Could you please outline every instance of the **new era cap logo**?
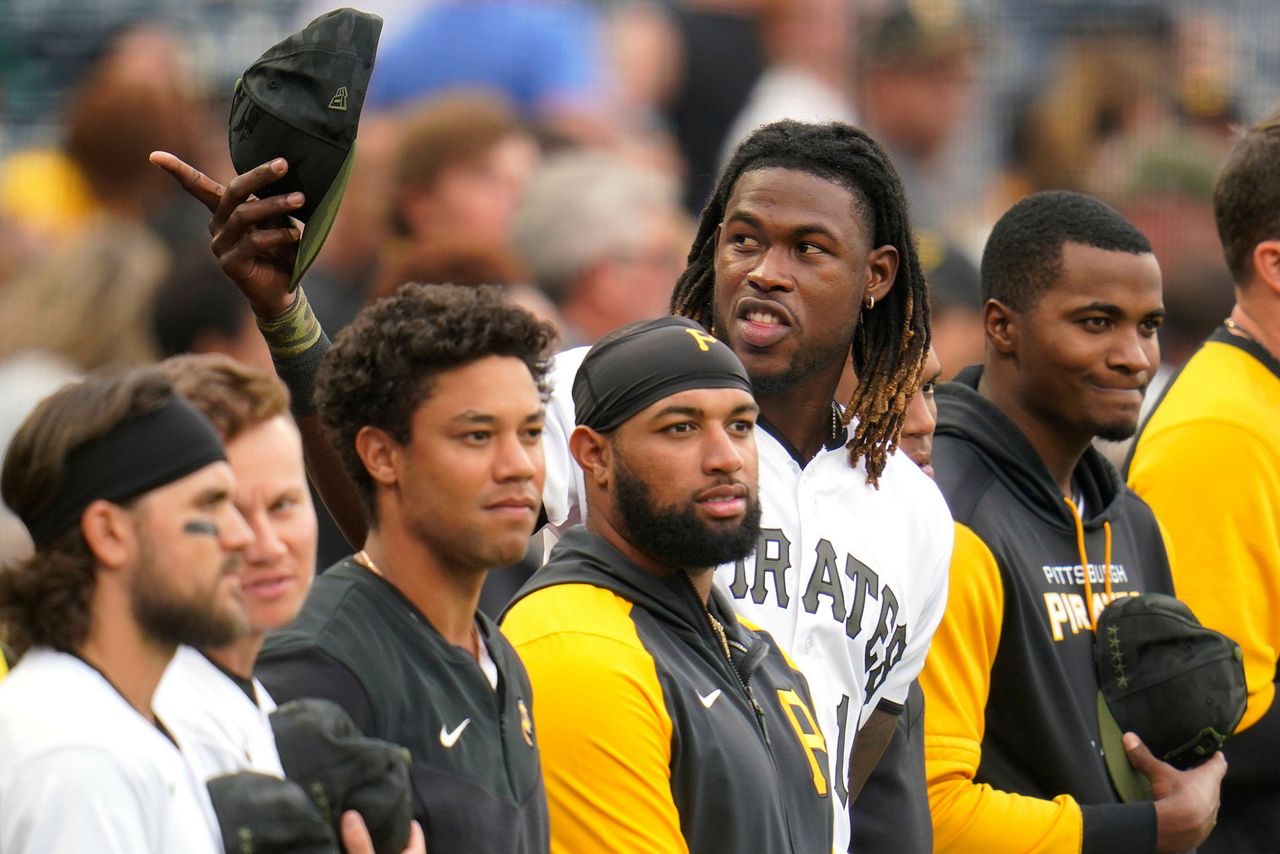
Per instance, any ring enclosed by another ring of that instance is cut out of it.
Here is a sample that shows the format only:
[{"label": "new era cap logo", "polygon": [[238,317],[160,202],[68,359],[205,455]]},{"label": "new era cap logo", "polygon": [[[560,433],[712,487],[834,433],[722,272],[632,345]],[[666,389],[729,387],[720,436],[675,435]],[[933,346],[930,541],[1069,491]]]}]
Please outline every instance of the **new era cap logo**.
[{"label": "new era cap logo", "polygon": [[329,103],[328,108],[332,110],[343,111],[347,111],[348,91],[345,86],[339,88],[332,97]]}]

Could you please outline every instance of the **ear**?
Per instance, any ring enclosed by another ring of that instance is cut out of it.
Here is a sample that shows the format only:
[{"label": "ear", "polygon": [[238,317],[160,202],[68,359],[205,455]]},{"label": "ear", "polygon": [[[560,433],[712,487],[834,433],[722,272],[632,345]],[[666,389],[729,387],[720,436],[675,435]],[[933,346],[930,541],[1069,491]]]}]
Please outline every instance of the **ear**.
[{"label": "ear", "polygon": [[82,514],[80,521],[80,530],[90,550],[99,564],[108,571],[115,571],[130,565],[139,550],[137,529],[128,511],[118,505],[100,499],[91,503]]},{"label": "ear", "polygon": [[885,245],[871,251],[867,256],[868,274],[867,285],[864,292],[864,297],[872,297],[878,302],[882,301],[892,288],[895,282],[900,260],[898,250],[891,245]]},{"label": "ear", "polygon": [[1265,240],[1258,243],[1254,248],[1252,257],[1254,278],[1267,287],[1274,293],[1280,296],[1280,240]]},{"label": "ear", "polygon": [[983,320],[985,336],[989,346],[1002,356],[1011,356],[1015,354],[1018,344],[1018,313],[998,300],[989,298],[983,308]]},{"label": "ear", "polygon": [[612,449],[609,438],[589,427],[578,425],[570,436],[569,445],[571,453],[584,473],[585,480],[603,489],[607,488],[610,478],[612,463]]},{"label": "ear", "polygon": [[386,487],[395,487],[399,481],[399,462],[403,447],[388,434],[379,428],[366,426],[360,429],[355,438],[355,446],[356,452],[370,476],[376,484]]}]

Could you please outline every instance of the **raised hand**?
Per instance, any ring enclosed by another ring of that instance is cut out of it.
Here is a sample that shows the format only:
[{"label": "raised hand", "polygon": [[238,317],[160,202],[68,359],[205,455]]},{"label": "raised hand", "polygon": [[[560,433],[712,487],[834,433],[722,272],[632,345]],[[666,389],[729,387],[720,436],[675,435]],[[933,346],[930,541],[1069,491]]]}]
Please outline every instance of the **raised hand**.
[{"label": "raised hand", "polygon": [[1214,827],[1218,810],[1220,786],[1227,769],[1227,763],[1222,753],[1218,752],[1208,761],[1193,769],[1182,771],[1156,758],[1135,733],[1124,733],[1122,742],[1130,764],[1150,780],[1157,816],[1157,847],[1160,854],[1170,854],[1193,850],[1205,840]]},{"label": "raised hand", "polygon": [[268,319],[282,314],[293,302],[290,284],[302,227],[288,215],[304,205],[304,196],[298,192],[260,199],[253,194],[287,173],[288,165],[281,157],[236,177],[225,187],[169,152],[157,150],[150,155],[150,161],[170,174],[193,197],[205,205],[212,215],[209,225],[212,250],[224,272],[244,295],[256,315]]}]

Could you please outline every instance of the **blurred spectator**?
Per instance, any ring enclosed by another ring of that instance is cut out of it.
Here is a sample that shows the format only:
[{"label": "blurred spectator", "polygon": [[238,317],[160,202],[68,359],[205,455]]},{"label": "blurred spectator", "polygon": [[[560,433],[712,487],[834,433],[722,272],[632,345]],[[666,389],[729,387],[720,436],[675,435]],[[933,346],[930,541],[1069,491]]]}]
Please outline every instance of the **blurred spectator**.
[{"label": "blurred spectator", "polygon": [[597,124],[602,102],[601,23],[594,7],[576,0],[440,0],[427,6],[399,32],[387,32],[371,83],[368,104],[375,109],[404,106],[457,88],[485,88],[507,97],[526,120],[571,129]]},{"label": "blurred spectator", "polygon": [[768,0],[687,0],[674,4],[673,15],[678,33],[682,70],[668,113],[680,150],[687,164],[687,179],[684,198],[686,210],[700,212],[711,193],[718,173],[719,159],[726,133],[734,119],[742,110],[764,69],[764,53],[759,31],[759,12]]},{"label": "blurred spectator", "polygon": [[[172,182],[147,162],[148,153],[160,147],[201,163],[208,134],[183,61],[181,44],[174,35],[151,26],[137,26],[122,33],[79,83],[67,106],[65,137],[60,148],[34,149],[7,161],[0,179],[0,197],[5,215],[37,240],[74,231],[95,209],[141,221],[174,224],[167,209],[175,193]],[[178,211],[176,224],[194,225],[185,205]]]},{"label": "blurred spectator", "polygon": [[[77,375],[114,362],[145,362],[156,356],[149,328],[151,297],[166,271],[169,257],[161,244],[139,225],[98,216],[87,223],[78,237],[47,251],[38,265],[16,277],[10,285],[0,291],[0,458],[19,425],[40,400]],[[30,542],[24,526],[0,503],[0,563],[30,553]]]},{"label": "blurred spectator", "polygon": [[527,309],[539,318],[559,327],[560,319],[555,307],[541,291],[529,284],[529,276],[523,264],[509,251],[488,243],[471,243],[446,239],[431,243],[414,244],[388,258],[379,276],[371,298],[389,296],[405,283],[450,284],[465,286],[502,285],[510,301]]},{"label": "blurred spectator", "polygon": [[966,255],[939,233],[930,229],[921,228],[916,230],[919,260],[928,285],[931,313],[932,346],[943,367],[943,380],[948,381],[966,367],[982,362],[985,343],[978,269]]},{"label": "blurred spectator", "polygon": [[726,163],[739,143],[759,126],[787,118],[810,122],[840,121],[851,124],[858,124],[848,85],[852,26],[851,6],[843,0],[790,0],[768,8],[762,19],[762,34],[768,65],[750,93],[749,99],[729,129],[721,148],[720,164]]},{"label": "blurred spectator", "polygon": [[244,364],[274,373],[269,352],[245,300],[229,283],[206,246],[200,245],[179,253],[172,271],[156,292],[153,307],[153,329],[161,358],[189,353],[200,354],[222,353]]},{"label": "blurred spectator", "polygon": [[112,362],[144,362],[156,358],[150,327],[152,298],[169,265],[168,251],[144,228],[136,224],[103,216],[86,225],[78,236],[45,253],[43,260],[0,292],[0,361],[27,350],[37,350],[68,360],[77,370],[88,371]]},{"label": "blurred spectator", "polygon": [[398,236],[427,242],[445,237],[507,246],[510,239],[513,218],[529,175],[538,160],[537,143],[516,116],[499,100],[488,96],[459,94],[432,102],[405,122],[393,167],[395,178],[392,223]]},{"label": "blurred spectator", "polygon": [[666,315],[673,286],[682,270],[687,224],[679,207],[678,187],[669,177],[600,152],[576,151],[556,155],[534,175],[516,219],[515,246],[533,272],[535,282],[553,301],[562,319],[562,347],[588,343],[628,322]]},{"label": "blurred spectator", "polygon": [[913,225],[944,230],[964,200],[958,174],[951,170],[945,156],[974,110],[976,63],[979,49],[975,24],[964,16],[958,0],[932,0],[928,2],[894,3],[883,17],[868,23],[858,51],[857,99],[863,125],[887,150],[902,179],[909,198]]}]

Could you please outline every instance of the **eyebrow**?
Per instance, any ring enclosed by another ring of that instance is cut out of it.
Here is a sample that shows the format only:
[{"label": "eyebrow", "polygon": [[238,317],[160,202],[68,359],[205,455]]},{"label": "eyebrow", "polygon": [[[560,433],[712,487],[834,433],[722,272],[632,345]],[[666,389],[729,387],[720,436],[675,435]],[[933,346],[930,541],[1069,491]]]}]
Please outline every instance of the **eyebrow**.
[{"label": "eyebrow", "polygon": [[219,503],[230,500],[230,492],[226,488],[220,487],[211,487],[201,492],[195,497],[194,504],[200,506]]},{"label": "eyebrow", "polygon": [[[693,418],[705,417],[705,411],[699,407],[673,405],[662,408],[651,417],[651,421],[674,415],[681,415]],[[729,413],[730,417],[746,414],[755,414],[759,413],[759,407],[755,402],[742,404],[736,407]]]},{"label": "eyebrow", "polygon": [[[1095,301],[1079,307],[1074,311],[1078,313],[1092,311],[1101,312],[1113,317],[1122,317],[1126,313],[1117,305],[1100,301]],[[1160,308],[1150,311],[1143,315],[1144,318],[1156,317],[1164,317],[1168,311],[1162,306]]]},{"label": "eyebrow", "polygon": [[[451,423],[492,425],[499,423],[499,418],[494,415],[469,410],[453,417]],[[527,415],[522,419],[522,423],[544,420],[546,415],[545,408],[539,408],[538,410]]]},{"label": "eyebrow", "polygon": [[[799,238],[811,235],[819,235],[833,241],[839,241],[838,236],[827,226],[817,223],[809,223],[796,226],[788,230],[788,235],[793,238]],[[726,223],[740,222],[758,228],[762,227],[758,218],[748,212],[736,211],[726,219]]]}]

